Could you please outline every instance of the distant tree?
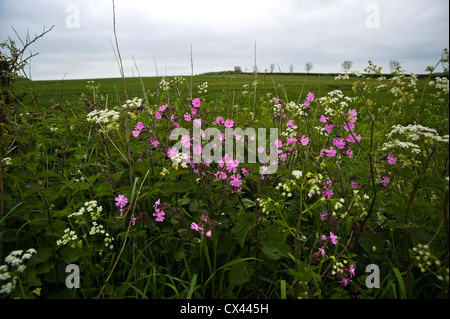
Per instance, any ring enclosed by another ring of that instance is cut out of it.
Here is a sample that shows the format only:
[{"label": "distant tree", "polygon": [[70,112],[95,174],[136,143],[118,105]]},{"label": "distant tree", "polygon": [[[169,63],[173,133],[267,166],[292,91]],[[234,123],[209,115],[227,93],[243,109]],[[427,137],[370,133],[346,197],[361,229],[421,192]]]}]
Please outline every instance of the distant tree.
[{"label": "distant tree", "polygon": [[341,64],[343,69],[343,70],[347,71],[350,70],[353,64],[353,62],[351,61],[345,61]]},{"label": "distant tree", "polygon": [[289,70],[291,74],[293,74],[294,68],[294,66],[292,65],[290,65]]},{"label": "distant tree", "polygon": [[275,64],[271,63],[270,66],[270,73],[273,73],[275,66]]},{"label": "distant tree", "polygon": [[311,62],[307,62],[305,66],[305,69],[308,74],[313,68],[313,63]]},{"label": "distant tree", "polygon": [[241,74],[242,72],[242,70],[240,66],[235,66],[234,69],[234,73],[237,74]]},{"label": "distant tree", "polygon": [[391,71],[399,67],[400,66],[400,62],[397,60],[395,59],[390,61],[390,65]]}]

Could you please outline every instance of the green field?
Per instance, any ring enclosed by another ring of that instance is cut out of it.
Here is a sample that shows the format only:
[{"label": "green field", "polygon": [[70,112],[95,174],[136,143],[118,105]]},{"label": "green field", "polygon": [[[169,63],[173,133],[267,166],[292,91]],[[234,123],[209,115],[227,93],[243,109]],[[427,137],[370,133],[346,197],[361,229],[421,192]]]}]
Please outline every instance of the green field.
[{"label": "green field", "polygon": [[[448,79],[438,75],[416,78],[399,70],[390,76],[374,72],[336,81],[335,75],[301,74],[238,74],[135,78],[113,79],[16,82],[8,90],[2,105],[0,229],[0,298],[77,298],[195,299],[212,298],[317,299],[352,298],[373,299],[448,298],[449,239]],[[277,172],[268,175],[264,169],[269,162],[247,162],[251,142],[246,135],[244,161],[237,162],[237,153],[214,163],[186,161],[172,153],[176,140],[168,139],[175,126],[192,130],[200,120],[203,128],[223,129],[233,121],[234,128],[278,128]],[[69,275],[68,265],[80,271]],[[199,92],[199,87],[206,82],[208,87]]]}]

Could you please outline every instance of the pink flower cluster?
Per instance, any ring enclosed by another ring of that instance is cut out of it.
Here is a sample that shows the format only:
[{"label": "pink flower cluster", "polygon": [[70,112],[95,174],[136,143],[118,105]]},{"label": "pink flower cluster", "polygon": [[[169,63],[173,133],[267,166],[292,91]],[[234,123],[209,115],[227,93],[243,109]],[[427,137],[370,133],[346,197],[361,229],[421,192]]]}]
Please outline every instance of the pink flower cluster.
[{"label": "pink flower cluster", "polygon": [[[120,211],[120,215],[122,218],[123,214],[124,208],[127,204],[128,203],[128,199],[123,195],[118,195],[115,199],[116,203],[114,204],[119,207]],[[132,224],[134,227],[136,219],[133,212],[131,219]]]},{"label": "pink flower cluster", "polygon": [[[239,160],[232,158],[230,155],[226,154],[218,163],[221,170],[217,171],[215,175],[217,179],[227,180],[228,178],[227,173],[230,174],[229,183],[233,190],[237,192],[241,192],[241,187],[242,183],[241,176],[238,172]],[[246,175],[247,171],[242,169],[244,176]]]},{"label": "pink flower cluster", "polygon": [[150,143],[155,147],[159,146],[159,142],[154,135],[151,129],[150,128],[145,126],[142,122],[138,122],[136,126],[135,130],[132,131],[133,136],[137,138],[141,133],[141,132],[145,132],[149,133],[151,137],[151,141]]},{"label": "pink flower cluster", "polygon": [[156,222],[160,222],[164,221],[165,212],[161,209],[157,207],[160,205],[160,199],[158,199],[154,204],[153,206],[155,210],[155,213],[153,213],[153,216],[156,217],[155,220]]},{"label": "pink flower cluster", "polygon": [[308,92],[306,99],[304,103],[305,107],[309,107],[311,102],[313,102],[315,98],[314,94],[310,92],[309,94]]},{"label": "pink flower cluster", "polygon": [[[221,225],[221,223],[214,220],[209,219],[208,212],[204,210],[202,210],[201,218],[199,223],[192,222],[191,227],[191,229],[196,231],[200,233],[200,234],[205,234],[206,238],[207,237],[211,237],[212,235],[212,230],[214,225]],[[209,225],[209,230],[205,233],[204,233],[204,229],[203,225]]]},{"label": "pink flower cluster", "polygon": [[[325,153],[327,157],[335,157],[338,151],[342,154],[350,158],[354,157],[353,156],[353,151],[347,143],[355,143],[361,141],[361,136],[353,133],[355,128],[355,124],[354,124],[357,119],[357,111],[354,109],[350,109],[347,114],[344,125],[342,127],[344,130],[349,132],[346,138],[341,135],[335,135],[333,139],[332,145],[329,149],[325,148],[321,150],[320,154],[322,157]],[[321,115],[319,122],[326,123],[324,127],[325,131],[330,135],[335,127],[335,123],[328,117]],[[336,128],[340,128],[337,125]]]}]

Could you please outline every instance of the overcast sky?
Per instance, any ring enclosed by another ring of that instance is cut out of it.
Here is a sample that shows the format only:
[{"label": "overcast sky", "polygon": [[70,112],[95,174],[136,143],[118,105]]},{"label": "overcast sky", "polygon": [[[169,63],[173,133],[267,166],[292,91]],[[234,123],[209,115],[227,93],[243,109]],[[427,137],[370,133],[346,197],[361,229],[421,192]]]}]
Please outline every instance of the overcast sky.
[{"label": "overcast sky", "polygon": [[[423,73],[426,66],[435,64],[440,58],[443,49],[449,47],[449,0],[443,0],[260,0],[115,0],[117,36],[126,76],[138,76],[133,61],[134,57],[141,76],[171,75],[191,75],[191,45],[193,54],[194,75],[211,71],[232,70],[239,65],[243,71],[251,72],[254,64],[256,43],[256,63],[260,72],[270,68],[271,62],[276,66],[275,71],[289,72],[290,65],[294,65],[294,72],[302,72],[307,62],[313,62],[312,72],[341,72],[343,60],[353,61],[353,69],[363,70],[369,59],[389,72],[389,61],[396,58],[408,72]],[[55,26],[52,31],[32,45],[31,52],[40,54],[31,61],[31,78],[37,80],[119,77],[120,74],[112,46],[114,39],[111,0],[0,0],[0,41],[6,40],[8,35],[17,40],[12,27],[24,38],[27,30],[33,35],[38,34],[46,27]]]}]

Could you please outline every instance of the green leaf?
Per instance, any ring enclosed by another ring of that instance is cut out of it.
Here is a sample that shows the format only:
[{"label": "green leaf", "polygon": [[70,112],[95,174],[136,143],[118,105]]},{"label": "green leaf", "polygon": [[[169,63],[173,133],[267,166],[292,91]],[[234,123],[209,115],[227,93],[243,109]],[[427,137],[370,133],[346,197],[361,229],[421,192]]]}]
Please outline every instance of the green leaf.
[{"label": "green leaf", "polygon": [[244,261],[234,265],[230,268],[229,278],[231,286],[240,285],[247,283],[251,278],[253,271],[253,267],[250,266],[247,261]]},{"label": "green leaf", "polygon": [[271,259],[277,260],[282,256],[286,256],[289,251],[288,246],[285,241],[285,235],[278,231],[273,231],[266,234],[261,238],[261,249],[265,255]]},{"label": "green leaf", "polygon": [[237,217],[236,221],[235,226],[232,231],[235,233],[242,248],[243,245],[248,232],[254,227],[256,226],[256,218],[254,214],[242,214]]}]

